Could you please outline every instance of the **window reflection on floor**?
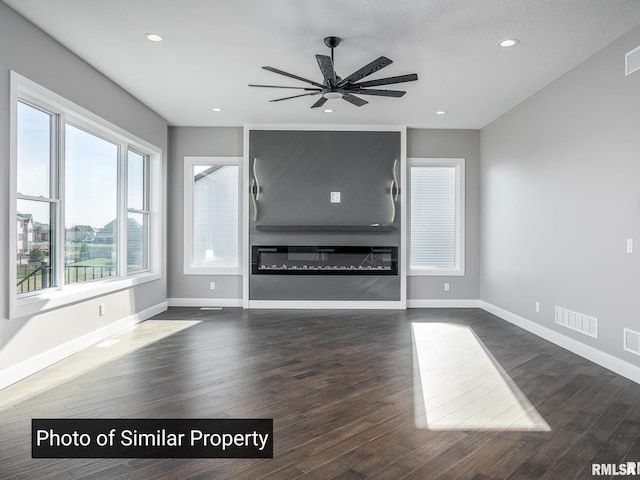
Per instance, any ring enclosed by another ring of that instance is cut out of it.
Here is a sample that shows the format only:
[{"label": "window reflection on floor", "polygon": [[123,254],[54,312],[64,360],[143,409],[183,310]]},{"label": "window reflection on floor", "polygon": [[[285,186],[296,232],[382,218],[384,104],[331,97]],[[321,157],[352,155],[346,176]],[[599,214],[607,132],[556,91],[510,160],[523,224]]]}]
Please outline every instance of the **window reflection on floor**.
[{"label": "window reflection on floor", "polygon": [[470,327],[444,323],[412,323],[415,421],[417,427],[433,430],[494,430],[517,431],[551,431],[550,427],[531,404],[502,367],[496,361]]},{"label": "window reflection on floor", "polygon": [[152,343],[160,340],[199,323],[199,321],[175,320],[148,320],[134,326],[130,329],[113,336],[64,359],[18,382],[3,389],[0,398],[0,410],[7,408],[17,403],[44,392],[63,383],[86,373],[98,367]]}]

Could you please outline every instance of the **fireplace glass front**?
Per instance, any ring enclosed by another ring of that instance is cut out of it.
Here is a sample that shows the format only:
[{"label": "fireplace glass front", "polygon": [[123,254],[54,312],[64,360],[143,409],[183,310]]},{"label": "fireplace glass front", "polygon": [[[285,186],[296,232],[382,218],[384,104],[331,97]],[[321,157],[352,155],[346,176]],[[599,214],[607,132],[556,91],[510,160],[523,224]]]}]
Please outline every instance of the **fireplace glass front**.
[{"label": "fireplace glass front", "polygon": [[319,274],[332,275],[398,275],[397,259],[398,247],[337,246],[252,246],[252,274],[305,275]]}]

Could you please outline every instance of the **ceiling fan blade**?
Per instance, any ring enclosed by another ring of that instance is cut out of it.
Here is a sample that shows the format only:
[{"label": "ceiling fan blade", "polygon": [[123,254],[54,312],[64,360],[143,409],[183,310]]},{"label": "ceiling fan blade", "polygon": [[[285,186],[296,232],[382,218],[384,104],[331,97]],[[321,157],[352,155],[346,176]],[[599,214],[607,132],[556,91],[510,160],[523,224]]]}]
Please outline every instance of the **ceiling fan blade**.
[{"label": "ceiling fan blade", "polygon": [[416,73],[412,74],[390,77],[384,78],[362,82],[355,84],[350,85],[356,87],[366,87],[399,83],[414,81],[418,80],[418,77]]},{"label": "ceiling fan blade", "polygon": [[263,66],[262,68],[268,71],[282,75],[302,81],[313,85],[321,88],[325,88],[325,86],[321,84],[311,80],[303,78],[293,74],[291,74],[275,68],[267,66]]},{"label": "ceiling fan blade", "polygon": [[376,72],[377,71],[391,64],[392,60],[388,59],[387,57],[381,56],[350,75],[339,82],[338,86],[343,86],[352,83],[356,82],[361,79]]},{"label": "ceiling fan blade", "polygon": [[405,91],[389,90],[367,89],[363,89],[353,90],[349,89],[348,91],[351,93],[356,93],[360,95],[362,94],[369,95],[383,96],[392,97],[402,97],[406,93]]},{"label": "ceiling fan blade", "polygon": [[276,102],[280,101],[285,100],[296,98],[306,96],[318,95],[321,92],[311,92],[313,93],[309,93],[292,96],[281,98],[277,99],[269,100],[269,102]]},{"label": "ceiling fan blade", "polygon": [[311,107],[312,108],[317,108],[322,106],[326,103],[327,99],[324,97],[322,97],[316,101]]},{"label": "ceiling fan blade", "polygon": [[347,101],[350,103],[359,107],[369,103],[369,102],[365,100],[355,96],[349,93],[345,93],[342,98],[342,99]]},{"label": "ceiling fan blade", "polygon": [[326,103],[327,103],[327,99],[323,97],[320,97],[312,106],[311,104],[311,108],[316,108],[320,107]]},{"label": "ceiling fan blade", "polygon": [[331,58],[331,57],[324,55],[315,55],[319,66],[324,78],[329,86],[333,88],[336,84],[336,76]]},{"label": "ceiling fan blade", "polygon": [[276,88],[293,89],[297,89],[309,91],[320,91],[322,90],[318,88],[304,87],[296,87],[286,86],[264,85],[254,84],[250,84],[247,86],[254,87]]}]

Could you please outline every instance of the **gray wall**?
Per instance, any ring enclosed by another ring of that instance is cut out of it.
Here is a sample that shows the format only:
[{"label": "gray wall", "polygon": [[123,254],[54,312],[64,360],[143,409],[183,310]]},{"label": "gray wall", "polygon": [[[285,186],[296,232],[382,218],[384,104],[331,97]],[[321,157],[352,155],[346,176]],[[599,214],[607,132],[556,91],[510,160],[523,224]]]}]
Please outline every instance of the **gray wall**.
[{"label": "gray wall", "polygon": [[[183,275],[183,224],[184,220],[183,175],[184,156],[243,156],[243,128],[202,127],[169,127],[169,161],[168,212],[170,228],[168,234],[169,262],[168,298],[207,299],[242,299],[242,279],[238,276]],[[433,157],[466,158],[466,276],[439,277],[409,277],[407,283],[407,299],[426,300],[479,299],[480,173],[480,132],[475,130],[439,130],[407,129],[407,153],[409,157]],[[445,292],[443,288],[444,281],[450,283],[450,292]],[[209,281],[216,281],[216,290],[209,290]]]},{"label": "gray wall", "polygon": [[[479,299],[480,250],[480,132],[476,130],[445,130],[407,129],[407,157],[428,158],[465,158],[465,276],[410,276],[407,280],[407,300],[429,300],[440,299],[444,300]],[[444,291],[444,283],[450,283],[450,291]]]},{"label": "gray wall", "polygon": [[[168,220],[170,227],[168,233],[168,270],[169,274],[168,287],[168,295],[169,299],[180,298],[205,299],[242,299],[242,277],[230,275],[183,275],[184,183],[184,156],[243,156],[243,128],[215,127],[169,127],[168,206]],[[216,289],[211,291],[209,287],[211,281],[216,282]]]},{"label": "gray wall", "polygon": [[[622,350],[623,327],[640,330],[640,250],[640,150],[640,72],[624,77],[624,54],[640,44],[640,26],[604,49],[482,130],[482,232],[481,299],[639,366],[640,358]],[[599,317],[600,337],[595,339],[554,325],[554,305]],[[635,239],[636,252],[625,254],[626,238]],[[541,311],[535,312],[535,301],[540,301]]]},{"label": "gray wall", "polygon": [[[16,224],[9,221],[13,213],[9,211],[9,71],[13,70],[162,149],[166,155],[167,141],[167,122],[100,73],[52,39],[0,1],[0,113],[0,156],[0,188],[2,195],[0,206],[0,272],[0,371],[119,320],[164,302],[166,298],[166,273],[161,280],[79,303],[28,318],[7,320],[9,296],[15,291],[15,281],[8,278],[7,251],[14,251],[8,246],[9,227]],[[98,317],[98,303],[106,303],[106,316]]]}]

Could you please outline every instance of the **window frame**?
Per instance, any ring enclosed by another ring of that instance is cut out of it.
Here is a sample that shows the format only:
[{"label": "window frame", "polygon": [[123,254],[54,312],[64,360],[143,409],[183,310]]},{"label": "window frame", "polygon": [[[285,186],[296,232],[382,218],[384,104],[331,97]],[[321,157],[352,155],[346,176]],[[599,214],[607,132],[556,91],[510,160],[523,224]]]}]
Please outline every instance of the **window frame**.
[{"label": "window frame", "polygon": [[[64,112],[59,115],[60,119],[60,143],[63,147],[59,153],[59,161],[61,173],[58,180],[63,197],[66,192],[66,167],[65,163],[66,133],[67,125],[82,131],[99,139],[117,145],[117,171],[116,176],[117,180],[116,191],[117,201],[116,210],[117,214],[118,236],[116,251],[117,258],[115,275],[103,278],[74,283],[62,283],[66,286],[95,283],[126,276],[126,262],[122,263],[122,255],[126,255],[126,248],[122,243],[121,230],[127,226],[122,224],[122,209],[123,199],[122,190],[126,190],[126,178],[123,178],[123,162],[127,162],[125,157],[123,160],[123,149],[128,144],[111,132],[95,126],[74,112]],[[66,220],[65,201],[61,205],[60,217],[62,222],[60,226],[61,230],[61,250],[62,254],[60,258],[64,263],[66,256]],[[66,264],[62,263],[63,269]]]},{"label": "window frame", "polygon": [[[53,230],[57,238],[53,241],[54,249],[50,253],[50,261],[54,267],[54,273],[50,282],[59,283],[58,273],[59,267],[60,251],[58,243],[59,220],[61,216],[60,187],[58,180],[59,164],[59,144],[60,120],[59,115],[44,106],[39,104],[25,95],[23,98],[19,98],[11,105],[15,110],[15,118],[12,114],[13,130],[16,134],[11,137],[12,147],[16,152],[15,163],[12,163],[10,170],[10,186],[12,194],[11,198],[13,207],[10,214],[13,222],[17,214],[17,204],[19,200],[46,203],[54,208],[53,222],[50,215],[50,237]],[[49,197],[35,196],[17,192],[17,119],[18,102],[45,113],[51,116],[50,127],[49,186]],[[40,290],[18,294],[17,290],[14,294],[24,298],[34,296],[43,291],[57,290],[58,285]],[[10,285],[14,285],[16,276],[15,255],[8,264],[13,271]],[[22,232],[15,240],[11,240],[11,250],[15,246],[17,241],[28,241]],[[11,234],[16,235],[15,228],[9,230]]]},{"label": "window frame", "polygon": [[[184,156],[184,200],[183,271],[184,275],[242,275],[243,267],[243,251],[242,247],[243,229],[243,206],[242,202],[243,170],[243,157],[186,156]],[[238,229],[237,233],[238,253],[238,266],[200,266],[192,264],[193,248],[193,191],[192,170],[195,165],[207,165],[238,166]]]},{"label": "window frame", "polygon": [[[130,213],[143,215],[147,221],[146,237],[150,243],[150,232],[151,226],[150,219],[152,213],[150,207],[150,191],[151,187],[150,182],[150,156],[137,150],[129,145],[125,152],[125,159],[123,163],[123,175],[125,175],[127,180],[124,194],[126,197],[125,205],[127,218],[125,221],[125,228],[128,228],[128,216]],[[128,189],[129,183],[129,152],[143,156],[143,205],[142,209],[138,209],[129,207]],[[140,269],[130,270],[128,263],[128,252],[125,260],[127,276],[142,274],[150,271],[151,260],[150,257],[150,248],[147,248],[145,254],[147,267]],[[126,245],[128,245],[128,238],[125,238]]]},{"label": "window frame", "polygon": [[[15,218],[18,198],[30,199],[26,196],[17,194],[17,118],[18,102],[22,102],[53,115],[52,140],[51,190],[50,195],[55,195],[56,210],[55,229],[56,286],[19,295],[15,289],[10,286],[8,318],[18,318],[33,315],[161,278],[162,234],[162,153],[161,149],[19,74],[11,70],[10,81],[10,215],[11,226],[9,233],[8,285],[15,285],[17,267],[14,252],[17,240]],[[68,123],[118,145],[118,253],[117,276],[65,285],[64,278],[65,221],[64,217],[65,201],[65,126]],[[148,270],[127,273],[126,238],[127,201],[126,154],[128,149],[146,155],[149,168],[146,179],[148,183],[149,221]]]},{"label": "window frame", "polygon": [[[465,158],[408,158],[407,177],[407,259],[408,267],[407,276],[465,276],[465,270]],[[411,266],[411,227],[412,223],[411,214],[411,172],[414,167],[420,168],[439,167],[454,167],[456,172],[455,213],[455,256],[456,262],[454,268],[422,267]]]}]

